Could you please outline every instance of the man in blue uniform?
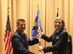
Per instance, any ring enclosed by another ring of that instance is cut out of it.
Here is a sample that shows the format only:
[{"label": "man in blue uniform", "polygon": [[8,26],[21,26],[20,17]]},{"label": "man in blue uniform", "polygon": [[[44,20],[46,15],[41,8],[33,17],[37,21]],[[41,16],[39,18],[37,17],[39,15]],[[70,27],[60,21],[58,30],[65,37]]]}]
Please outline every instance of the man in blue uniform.
[{"label": "man in blue uniform", "polygon": [[24,19],[18,19],[17,22],[17,29],[15,33],[13,35],[12,39],[12,43],[14,54],[34,54],[34,53],[29,51],[28,49],[28,45],[33,45],[40,42],[39,41],[39,40],[35,38],[36,39],[31,40],[27,38],[27,36],[24,32],[24,31],[26,28],[26,23]]}]

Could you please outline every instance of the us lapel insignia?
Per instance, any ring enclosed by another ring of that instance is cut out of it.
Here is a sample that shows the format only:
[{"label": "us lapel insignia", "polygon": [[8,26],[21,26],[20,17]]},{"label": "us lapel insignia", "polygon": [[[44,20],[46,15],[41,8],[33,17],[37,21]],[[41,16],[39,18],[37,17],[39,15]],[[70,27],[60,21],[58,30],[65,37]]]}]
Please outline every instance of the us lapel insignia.
[{"label": "us lapel insignia", "polygon": [[57,36],[56,39],[59,39],[59,36]]}]

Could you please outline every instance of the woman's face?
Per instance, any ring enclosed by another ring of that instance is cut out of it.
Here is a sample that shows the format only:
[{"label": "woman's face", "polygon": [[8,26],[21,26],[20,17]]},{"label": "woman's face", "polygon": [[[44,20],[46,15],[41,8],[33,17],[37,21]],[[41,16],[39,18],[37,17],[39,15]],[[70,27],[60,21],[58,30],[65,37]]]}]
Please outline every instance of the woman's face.
[{"label": "woman's face", "polygon": [[57,31],[61,29],[63,25],[62,20],[60,19],[56,19],[54,23],[55,30],[57,30]]}]

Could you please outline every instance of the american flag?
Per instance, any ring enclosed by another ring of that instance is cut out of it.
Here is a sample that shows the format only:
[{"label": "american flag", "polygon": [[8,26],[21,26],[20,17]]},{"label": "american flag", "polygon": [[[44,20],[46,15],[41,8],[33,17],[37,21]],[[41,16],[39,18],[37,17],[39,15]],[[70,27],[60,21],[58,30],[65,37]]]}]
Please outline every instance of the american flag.
[{"label": "american flag", "polygon": [[13,54],[12,41],[11,43],[12,39],[12,36],[10,23],[9,14],[7,18],[6,28],[4,36],[5,48],[5,54]]}]

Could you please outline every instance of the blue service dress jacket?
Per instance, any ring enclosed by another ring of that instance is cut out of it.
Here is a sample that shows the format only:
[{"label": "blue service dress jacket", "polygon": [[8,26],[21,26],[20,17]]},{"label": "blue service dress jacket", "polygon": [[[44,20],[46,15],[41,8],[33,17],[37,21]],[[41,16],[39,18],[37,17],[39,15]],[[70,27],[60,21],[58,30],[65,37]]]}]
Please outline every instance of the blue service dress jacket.
[{"label": "blue service dress jacket", "polygon": [[38,41],[40,40],[36,39],[31,40],[27,39],[27,36],[24,32],[23,34],[17,30],[13,35],[12,39],[12,43],[14,54],[34,54],[28,50],[28,46],[30,45],[30,46],[35,44],[40,42]]},{"label": "blue service dress jacket", "polygon": [[51,52],[53,52],[53,54],[69,54],[67,52],[68,48],[67,50],[68,42],[68,34],[64,29],[63,27],[62,29],[57,32],[55,32],[49,37],[45,36],[47,35],[42,35],[42,37],[45,41],[50,42],[52,41],[52,46],[44,47],[43,49],[44,53]]}]

